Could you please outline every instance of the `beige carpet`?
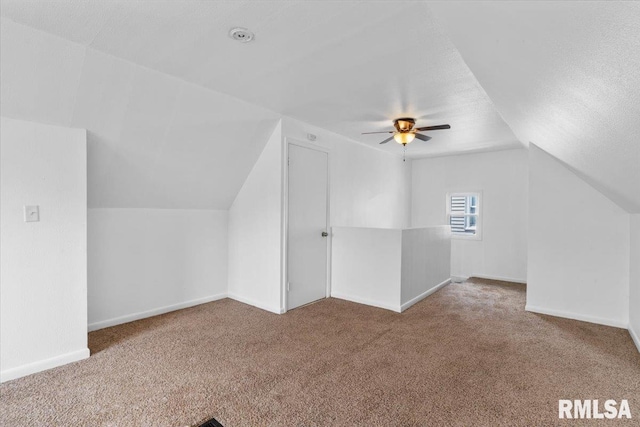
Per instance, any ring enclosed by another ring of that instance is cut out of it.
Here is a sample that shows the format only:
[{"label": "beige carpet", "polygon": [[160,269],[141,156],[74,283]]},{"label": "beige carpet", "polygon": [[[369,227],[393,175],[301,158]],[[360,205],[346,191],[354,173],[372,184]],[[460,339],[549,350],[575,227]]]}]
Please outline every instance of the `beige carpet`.
[{"label": "beige carpet", "polygon": [[557,413],[558,399],[629,399],[633,420],[605,421],[604,425],[640,425],[640,357],[626,330],[524,312],[525,296],[523,285],[475,280],[462,284],[452,284],[400,314],[334,299],[325,300],[278,316],[228,299],[91,333],[89,339],[92,356],[86,360],[0,385],[0,426],[193,426],[213,416],[226,426],[487,426],[598,425],[598,420],[558,422]]}]

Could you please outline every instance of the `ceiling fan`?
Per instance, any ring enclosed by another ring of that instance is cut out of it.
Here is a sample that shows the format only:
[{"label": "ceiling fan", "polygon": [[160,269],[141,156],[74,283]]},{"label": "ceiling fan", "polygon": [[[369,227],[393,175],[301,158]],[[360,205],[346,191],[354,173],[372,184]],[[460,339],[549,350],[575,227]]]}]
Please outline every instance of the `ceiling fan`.
[{"label": "ceiling fan", "polygon": [[435,130],[450,129],[450,125],[448,124],[415,128],[415,119],[411,118],[397,118],[393,123],[396,130],[394,131],[368,132],[362,134],[391,133],[394,135],[379,143],[384,144],[392,140],[392,139],[404,146],[410,143],[416,138],[424,141],[428,141],[432,138],[429,136],[420,134],[420,132]]}]

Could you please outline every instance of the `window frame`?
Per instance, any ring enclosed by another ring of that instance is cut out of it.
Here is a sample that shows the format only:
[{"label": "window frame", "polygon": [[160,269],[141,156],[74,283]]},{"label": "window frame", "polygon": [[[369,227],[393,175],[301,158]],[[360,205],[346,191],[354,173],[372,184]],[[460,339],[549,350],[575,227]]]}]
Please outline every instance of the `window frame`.
[{"label": "window frame", "polygon": [[[451,239],[474,240],[482,240],[482,215],[483,195],[481,191],[457,191],[453,192],[446,193],[446,221],[447,225],[451,226],[451,216],[460,216],[468,217],[475,216],[476,220],[476,227],[475,234],[472,234],[456,232],[451,231]],[[451,197],[468,197],[471,196],[476,196],[476,214],[466,214],[461,215],[457,213],[452,215],[451,208]]]}]

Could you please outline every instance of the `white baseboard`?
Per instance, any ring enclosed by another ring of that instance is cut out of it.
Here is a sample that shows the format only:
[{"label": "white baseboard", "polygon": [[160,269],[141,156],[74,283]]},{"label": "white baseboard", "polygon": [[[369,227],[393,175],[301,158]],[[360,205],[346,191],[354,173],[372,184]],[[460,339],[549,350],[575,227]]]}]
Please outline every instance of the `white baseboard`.
[{"label": "white baseboard", "polygon": [[77,361],[88,358],[90,356],[90,352],[88,348],[83,349],[27,364],[14,368],[4,370],[0,372],[0,382],[5,382],[22,377]]},{"label": "white baseboard", "polygon": [[474,274],[470,277],[476,277],[482,279],[493,280],[509,282],[524,284],[528,283],[527,282],[526,279],[510,278],[511,277],[498,276],[484,275],[478,274]]},{"label": "white baseboard", "polygon": [[389,310],[400,313],[401,312],[401,308],[399,304],[397,305],[376,301],[365,298],[343,294],[338,292],[331,291],[331,297],[361,304]]},{"label": "white baseboard", "polygon": [[261,303],[249,298],[244,297],[234,293],[227,293],[227,297],[236,301],[259,308],[266,311],[277,314],[283,314],[284,310],[280,308],[275,308]]},{"label": "white baseboard", "polygon": [[226,298],[226,294],[223,293],[197,299],[144,311],[92,323],[88,324],[88,331],[93,331],[101,329],[150,317],[202,304]]},{"label": "white baseboard", "polygon": [[580,314],[564,311],[534,306],[527,304],[524,310],[531,312],[548,315],[576,320],[620,328],[627,329],[628,325],[626,322]]},{"label": "white baseboard", "polygon": [[633,328],[632,328],[630,324],[628,330],[632,338],[632,339],[636,346],[639,352],[640,352],[640,337]]},{"label": "white baseboard", "polygon": [[451,279],[449,278],[430,289],[424,292],[416,297],[401,305],[400,311],[402,312],[423,299],[434,293],[448,284],[451,283]]}]

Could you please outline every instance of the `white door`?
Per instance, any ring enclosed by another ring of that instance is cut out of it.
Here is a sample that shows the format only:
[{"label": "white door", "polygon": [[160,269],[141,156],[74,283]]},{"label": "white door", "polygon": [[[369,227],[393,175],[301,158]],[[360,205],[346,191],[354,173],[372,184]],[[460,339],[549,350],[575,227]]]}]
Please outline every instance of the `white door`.
[{"label": "white door", "polygon": [[288,280],[287,308],[292,309],[326,297],[327,289],[327,261],[328,239],[327,233],[328,153],[291,144],[288,153],[288,256],[287,260]]}]

